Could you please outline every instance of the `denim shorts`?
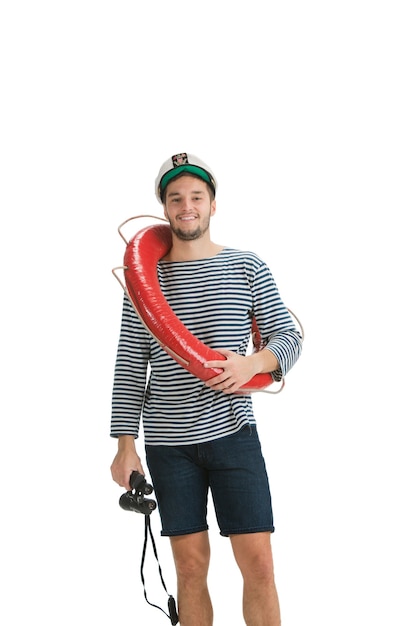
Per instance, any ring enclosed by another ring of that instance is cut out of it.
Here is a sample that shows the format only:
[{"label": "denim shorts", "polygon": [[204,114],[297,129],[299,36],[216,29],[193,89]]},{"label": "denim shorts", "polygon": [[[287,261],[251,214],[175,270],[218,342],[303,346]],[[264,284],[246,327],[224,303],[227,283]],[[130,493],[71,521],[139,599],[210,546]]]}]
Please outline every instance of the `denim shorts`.
[{"label": "denim shorts", "polygon": [[200,444],[172,446],[146,445],[146,459],[157,501],[162,525],[161,536],[173,536],[182,535],[208,530],[207,517],[208,490],[211,490],[216,516],[221,535],[225,535],[261,532],[274,532],[271,498],[267,474],[256,427],[248,424],[235,434]]}]

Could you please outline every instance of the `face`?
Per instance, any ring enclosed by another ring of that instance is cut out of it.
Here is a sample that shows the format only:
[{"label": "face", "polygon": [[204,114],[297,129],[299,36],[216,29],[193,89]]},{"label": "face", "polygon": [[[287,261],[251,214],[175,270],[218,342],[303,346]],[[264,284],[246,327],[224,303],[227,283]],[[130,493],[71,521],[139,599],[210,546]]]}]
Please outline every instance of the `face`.
[{"label": "face", "polygon": [[216,208],[215,200],[210,196],[208,185],[202,180],[192,176],[184,175],[174,180],[168,184],[165,196],[164,213],[170,224],[173,233],[180,239],[184,241],[189,241],[201,238],[209,229],[211,216],[214,215]]}]

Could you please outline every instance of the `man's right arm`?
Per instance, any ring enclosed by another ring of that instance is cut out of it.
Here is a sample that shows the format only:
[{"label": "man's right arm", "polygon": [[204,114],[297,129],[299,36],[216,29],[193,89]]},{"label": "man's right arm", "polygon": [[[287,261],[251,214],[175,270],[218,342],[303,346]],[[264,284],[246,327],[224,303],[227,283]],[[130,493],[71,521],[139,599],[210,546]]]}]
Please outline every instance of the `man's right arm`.
[{"label": "man's right arm", "polygon": [[144,475],[142,464],[136,450],[135,441],[138,435],[141,411],[146,384],[149,355],[149,335],[142,325],[128,298],[124,296],[121,328],[115,370],[112,399],[111,436],[118,439],[118,450],[111,466],[111,473],[114,481],[130,491],[129,479],[132,471],[137,471]]}]

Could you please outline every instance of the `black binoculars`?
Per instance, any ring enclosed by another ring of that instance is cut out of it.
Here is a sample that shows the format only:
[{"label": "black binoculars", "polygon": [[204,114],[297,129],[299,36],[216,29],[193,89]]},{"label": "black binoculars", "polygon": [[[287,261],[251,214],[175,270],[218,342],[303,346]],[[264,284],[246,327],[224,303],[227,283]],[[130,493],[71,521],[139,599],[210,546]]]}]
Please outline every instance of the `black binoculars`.
[{"label": "black binoculars", "polygon": [[153,492],[153,488],[151,484],[147,483],[144,476],[135,470],[130,477],[130,482],[131,490],[122,495],[119,500],[119,504],[123,510],[138,512],[149,516],[156,508],[156,504],[155,500],[145,497]]}]

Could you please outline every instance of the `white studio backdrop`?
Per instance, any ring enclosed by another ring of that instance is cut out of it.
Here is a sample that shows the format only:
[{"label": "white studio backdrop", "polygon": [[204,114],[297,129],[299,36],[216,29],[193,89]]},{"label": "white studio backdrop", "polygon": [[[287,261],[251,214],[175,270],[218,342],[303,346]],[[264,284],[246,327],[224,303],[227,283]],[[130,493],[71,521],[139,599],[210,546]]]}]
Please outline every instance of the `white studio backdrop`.
[{"label": "white studio backdrop", "polygon": [[[112,482],[109,469],[116,445],[109,437],[110,396],[123,293],[110,271],[123,261],[124,245],[116,229],[126,218],[143,213],[163,215],[152,188],[160,163],[176,152],[190,151],[209,163],[219,180],[218,209],[211,225],[214,241],[255,251],[270,264],[285,302],[300,317],[306,332],[304,352],[279,396],[256,394],[255,405],[273,492],[277,532],[272,537],[284,626],[416,625],[415,398],[415,333],[416,83],[415,20],[411,2],[234,2],[84,2],[2,2],[0,11],[1,125],[2,390],[1,489],[2,502],[1,565],[3,584],[1,622],[10,626],[29,624],[168,624],[167,618],[144,602],[139,572],[144,519],[117,507],[121,489]],[[241,626],[241,581],[227,539],[220,538],[211,510],[212,553],[210,580],[217,626]],[[175,580],[168,540],[160,538],[157,512],[151,520],[168,591],[175,594]],[[149,549],[146,576],[149,600],[166,608],[166,599]],[[178,494],[179,505],[186,506],[187,494]]]}]

